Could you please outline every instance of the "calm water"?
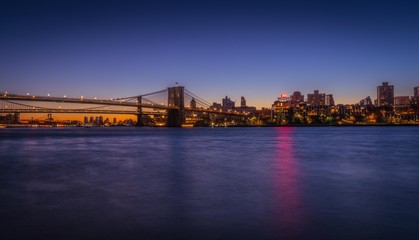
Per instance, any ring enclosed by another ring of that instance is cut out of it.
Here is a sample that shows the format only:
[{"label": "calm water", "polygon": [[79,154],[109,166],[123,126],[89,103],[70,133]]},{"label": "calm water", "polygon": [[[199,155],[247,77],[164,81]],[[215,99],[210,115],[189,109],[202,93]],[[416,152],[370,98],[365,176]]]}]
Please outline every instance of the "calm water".
[{"label": "calm water", "polygon": [[318,128],[217,128],[188,129],[140,128],[0,129],[0,239],[241,239],[419,239],[419,127],[324,127]]}]

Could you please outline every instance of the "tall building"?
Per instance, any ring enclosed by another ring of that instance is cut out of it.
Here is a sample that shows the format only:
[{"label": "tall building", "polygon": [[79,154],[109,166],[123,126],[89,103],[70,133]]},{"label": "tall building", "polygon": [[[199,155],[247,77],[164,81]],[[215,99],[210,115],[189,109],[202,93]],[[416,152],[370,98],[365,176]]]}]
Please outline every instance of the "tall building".
[{"label": "tall building", "polygon": [[314,93],[312,94],[307,94],[307,100],[308,104],[313,105],[325,105],[325,93],[319,93],[319,90],[314,90]]},{"label": "tall building", "polygon": [[333,94],[327,94],[326,97],[325,101],[325,105],[329,106],[333,106],[335,105],[334,101]]},{"label": "tall building", "polygon": [[192,108],[196,108],[197,104],[196,106],[196,101],[193,97],[192,100],[190,102],[190,107]]},{"label": "tall building", "polygon": [[242,95],[241,97],[241,105],[239,106],[244,107],[246,107],[246,101],[244,97]]},{"label": "tall building", "polygon": [[222,105],[224,109],[231,109],[235,108],[235,102],[233,101],[229,98],[228,97],[227,95],[226,97],[222,99]]},{"label": "tall building", "polygon": [[419,97],[419,85],[418,87],[414,87],[414,97]]},{"label": "tall building", "polygon": [[388,82],[384,82],[383,81],[382,86],[377,86],[377,106],[393,106],[394,104],[394,87],[393,85],[389,85]]}]

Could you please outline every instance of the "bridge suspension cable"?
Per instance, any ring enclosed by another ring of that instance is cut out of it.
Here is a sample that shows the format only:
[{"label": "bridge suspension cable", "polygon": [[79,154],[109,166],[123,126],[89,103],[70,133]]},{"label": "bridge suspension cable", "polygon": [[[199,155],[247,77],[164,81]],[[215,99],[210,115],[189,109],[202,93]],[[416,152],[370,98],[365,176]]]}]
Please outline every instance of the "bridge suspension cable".
[{"label": "bridge suspension cable", "polygon": [[205,107],[209,108],[211,105],[210,103],[202,98],[186,89],[185,90],[185,96],[186,96],[192,99],[192,98],[195,99],[196,102]]}]

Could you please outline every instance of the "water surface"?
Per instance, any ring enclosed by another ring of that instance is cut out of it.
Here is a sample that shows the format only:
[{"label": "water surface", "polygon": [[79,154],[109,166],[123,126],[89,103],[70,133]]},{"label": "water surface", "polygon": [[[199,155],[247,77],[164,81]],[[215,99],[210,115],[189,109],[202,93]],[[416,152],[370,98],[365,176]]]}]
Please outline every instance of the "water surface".
[{"label": "water surface", "polygon": [[149,128],[0,129],[0,239],[257,239],[419,239],[419,127],[305,127],[301,128],[215,128],[181,129]]}]

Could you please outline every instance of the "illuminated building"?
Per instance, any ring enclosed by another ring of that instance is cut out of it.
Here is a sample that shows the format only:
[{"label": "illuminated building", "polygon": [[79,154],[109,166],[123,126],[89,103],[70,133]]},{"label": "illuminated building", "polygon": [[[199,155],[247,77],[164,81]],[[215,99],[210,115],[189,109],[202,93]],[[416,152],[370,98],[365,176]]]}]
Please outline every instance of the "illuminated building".
[{"label": "illuminated building", "polygon": [[273,102],[272,108],[275,114],[277,124],[280,124],[287,123],[287,120],[289,120],[290,116],[291,103],[290,98],[286,95],[288,94],[281,94],[274,103]]},{"label": "illuminated building", "polygon": [[383,81],[382,86],[377,86],[377,106],[393,106],[394,104],[394,87],[393,85],[389,85],[388,82],[384,82]]},{"label": "illuminated building", "polygon": [[335,105],[334,101],[333,94],[327,94],[326,97],[325,101],[325,105],[329,106],[333,106]]},{"label": "illuminated building", "polygon": [[414,97],[419,97],[419,85],[418,87],[414,87]]},{"label": "illuminated building", "polygon": [[300,91],[295,91],[290,97],[291,104],[292,106],[296,106],[304,102],[304,95],[302,95]]},{"label": "illuminated building", "polygon": [[319,90],[314,90],[314,93],[312,94],[307,94],[307,103],[311,105],[315,105],[317,106],[322,105],[322,106],[326,105],[325,102],[326,94],[324,93],[319,93]]},{"label": "illuminated building", "polygon": [[394,98],[394,103],[395,111],[398,113],[408,112],[409,110],[410,104],[410,100],[409,96],[398,96]]}]

